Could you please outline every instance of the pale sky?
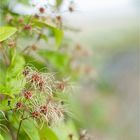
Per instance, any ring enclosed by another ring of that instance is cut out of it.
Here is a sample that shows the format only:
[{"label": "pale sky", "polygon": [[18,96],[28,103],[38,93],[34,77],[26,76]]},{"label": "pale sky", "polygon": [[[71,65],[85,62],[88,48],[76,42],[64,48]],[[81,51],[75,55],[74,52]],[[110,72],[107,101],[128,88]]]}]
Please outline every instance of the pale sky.
[{"label": "pale sky", "polygon": [[[135,8],[134,5],[134,0],[72,0],[76,3],[76,7],[77,13],[79,10],[79,12],[87,14],[94,14],[94,13],[99,16],[100,15],[104,14],[104,16],[107,14],[116,14],[116,13],[121,15],[122,14],[131,14],[133,13]],[[23,7],[21,5],[17,5],[14,9],[16,12],[17,10],[21,12],[25,11],[23,12],[25,13],[32,13],[30,12],[32,11],[27,8],[23,10]],[[65,1],[64,5],[62,9],[64,10],[67,9],[68,4],[70,0],[65,0]],[[46,2],[47,0],[41,0],[41,3]],[[48,1],[52,3],[55,1],[53,0],[48,0]],[[31,0],[37,2],[39,1],[40,3],[40,0]]]}]

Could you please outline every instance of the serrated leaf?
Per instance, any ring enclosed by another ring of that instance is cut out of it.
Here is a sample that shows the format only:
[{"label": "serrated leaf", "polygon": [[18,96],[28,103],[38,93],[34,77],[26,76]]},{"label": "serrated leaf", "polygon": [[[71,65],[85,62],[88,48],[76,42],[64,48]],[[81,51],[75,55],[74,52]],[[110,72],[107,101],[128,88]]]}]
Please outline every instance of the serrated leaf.
[{"label": "serrated leaf", "polygon": [[0,27],[0,42],[6,40],[7,39],[14,34],[17,30],[16,28],[8,26],[2,26],[4,27]]},{"label": "serrated leaf", "polygon": [[22,127],[23,129],[30,139],[31,140],[40,140],[40,139],[39,135],[38,130],[31,119],[29,120],[24,120],[22,123]]}]

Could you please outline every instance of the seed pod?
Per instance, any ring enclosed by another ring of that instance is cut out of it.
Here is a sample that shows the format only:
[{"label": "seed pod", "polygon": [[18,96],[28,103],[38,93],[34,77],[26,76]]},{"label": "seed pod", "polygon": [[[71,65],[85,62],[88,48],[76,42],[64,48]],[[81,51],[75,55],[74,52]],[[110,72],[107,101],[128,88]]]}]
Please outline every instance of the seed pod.
[{"label": "seed pod", "polygon": [[41,7],[40,6],[39,11],[42,15],[45,11],[45,8]]},{"label": "seed pod", "polygon": [[37,49],[37,47],[34,43],[31,47],[33,51],[36,51]]},{"label": "seed pod", "polygon": [[71,12],[75,11],[74,10],[75,5],[73,1],[71,1],[69,5],[68,10]]},{"label": "seed pod", "polygon": [[41,79],[40,75],[38,73],[34,73],[31,78],[32,82],[39,82]]},{"label": "seed pod", "polygon": [[38,84],[40,90],[43,91],[44,89],[44,81],[42,80],[40,80]]},{"label": "seed pod", "polygon": [[40,112],[36,111],[35,111],[31,113],[31,115],[33,118],[37,118],[40,117]]},{"label": "seed pod", "polygon": [[31,25],[25,25],[23,29],[26,30],[31,30]]},{"label": "seed pod", "polygon": [[57,21],[61,22],[62,20],[61,16],[56,16]]},{"label": "seed pod", "polygon": [[32,95],[32,92],[30,91],[25,91],[24,93],[24,97],[27,99],[31,99]]},{"label": "seed pod", "polygon": [[66,84],[63,80],[62,82],[57,83],[57,89],[61,90],[62,92],[65,88]]},{"label": "seed pod", "polygon": [[64,101],[59,102],[62,104],[60,105],[64,105]]},{"label": "seed pod", "polygon": [[74,11],[74,8],[71,6],[69,6],[69,11],[72,12]]},{"label": "seed pod", "polygon": [[18,21],[21,25],[24,21],[23,18],[19,18]]},{"label": "seed pod", "polygon": [[22,102],[17,102],[16,107],[16,109],[21,109],[23,106]]},{"label": "seed pod", "polygon": [[29,69],[26,68],[23,72],[23,75],[26,76],[29,74]]},{"label": "seed pod", "polygon": [[40,108],[40,112],[44,114],[46,114],[48,110],[48,109],[47,105],[42,106]]}]

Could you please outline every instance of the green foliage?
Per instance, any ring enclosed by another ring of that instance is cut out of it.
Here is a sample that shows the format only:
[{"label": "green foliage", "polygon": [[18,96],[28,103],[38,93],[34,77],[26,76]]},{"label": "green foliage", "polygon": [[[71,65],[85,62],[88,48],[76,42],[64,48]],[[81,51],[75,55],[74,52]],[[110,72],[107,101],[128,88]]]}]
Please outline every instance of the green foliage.
[{"label": "green foliage", "polygon": [[17,0],[21,3],[27,5],[29,4],[29,0]]},{"label": "green foliage", "polygon": [[[48,127],[47,123],[49,123],[46,117],[48,115],[41,112],[46,120],[46,124],[40,129],[38,126],[42,125],[42,116],[39,118],[35,118],[31,115],[35,109],[38,109],[41,114],[40,106],[41,105],[37,106],[41,99],[46,102],[46,100],[50,97],[46,96],[42,96],[40,93],[44,90],[41,85],[46,82],[48,77],[50,82],[45,88],[50,90],[50,91],[55,101],[56,97],[55,93],[57,88],[61,88],[58,90],[65,90],[58,86],[62,81],[54,81],[53,73],[49,78],[48,73],[43,73],[43,83],[36,83],[31,79],[29,82],[26,78],[27,75],[23,75],[23,71],[25,70],[25,66],[29,64],[32,68],[37,68],[37,70],[32,69],[30,73],[35,72],[36,74],[40,74],[39,70],[45,68],[50,69],[55,72],[59,72],[62,80],[65,75],[71,76],[71,69],[70,62],[72,57],[68,52],[64,53],[60,47],[63,47],[64,31],[63,29],[59,28],[52,17],[52,24],[42,16],[38,18],[34,16],[25,15],[21,15],[12,10],[12,6],[11,1],[3,1],[2,4],[3,5],[1,14],[4,20],[0,23],[5,26],[0,27],[0,49],[3,51],[0,51],[0,109],[6,113],[5,119],[2,123],[10,129],[10,133],[8,132],[0,134],[0,140],[7,140],[18,139],[12,137],[17,135],[19,131],[19,140],[70,140],[69,134],[73,134],[73,140],[78,140],[78,136],[75,125],[72,120],[67,119],[66,123],[61,121],[60,125],[53,127]],[[38,98],[33,100],[27,101],[27,99],[23,93],[28,87],[28,81],[31,85],[29,88],[31,91],[35,90],[35,93],[39,94]],[[53,100],[50,109],[51,108],[54,116],[49,115],[55,118],[54,121],[58,119],[61,115],[63,120],[64,111],[56,107]],[[53,8],[59,10],[64,0],[57,0]],[[16,0],[14,4],[19,3],[28,5],[29,1],[25,0]],[[49,49],[44,47],[42,44],[49,44],[49,40],[53,42]],[[26,101],[28,106],[32,106],[32,108],[26,108],[25,103]],[[22,103],[21,108],[18,108],[18,103]],[[28,110],[28,113],[23,114],[25,110]],[[19,125],[22,119],[21,129]],[[54,119],[50,118],[50,123]],[[23,118],[24,114],[27,117]],[[0,120],[3,119],[0,115]],[[34,119],[39,119],[35,122]],[[16,32],[16,36],[12,36],[15,34]],[[34,85],[35,89],[32,89]],[[60,101],[58,105],[61,105]],[[28,77],[31,78],[33,77],[31,76]],[[41,44],[40,42],[44,42]],[[45,77],[47,74],[47,78]]]},{"label": "green foliage", "polygon": [[3,136],[0,134],[0,140],[4,140]]},{"label": "green foliage", "polygon": [[8,68],[6,72],[2,71],[3,73],[1,74],[5,77],[2,78],[4,78],[0,86],[0,92],[1,94],[5,94],[9,96],[14,97],[14,95],[19,93],[24,86],[24,82],[23,77],[21,74],[23,70],[25,63],[24,58],[22,56],[18,55],[13,55],[10,66]]},{"label": "green foliage", "polygon": [[53,25],[43,21],[37,20],[33,20],[33,26],[37,26],[43,28],[44,27],[50,29],[53,34],[55,38],[55,43],[56,41],[55,45],[57,48],[60,47],[61,44],[63,39],[63,34],[64,36],[63,30],[62,30],[58,28]]},{"label": "green foliage", "polygon": [[0,28],[0,42],[3,41],[7,39],[14,34],[17,30],[15,27],[5,26],[1,27]]},{"label": "green foliage", "polygon": [[56,43],[56,47],[60,47],[61,43],[62,43],[63,35],[63,31],[57,28],[52,28],[53,34],[54,34]]},{"label": "green foliage", "polygon": [[22,127],[23,129],[30,139],[31,140],[40,140],[38,130],[34,124],[34,122],[30,119],[28,120],[24,120],[22,124]]},{"label": "green foliage", "polygon": [[64,0],[56,0],[56,5],[58,8],[62,5],[63,1]]},{"label": "green foliage", "polygon": [[52,129],[46,126],[44,127],[40,130],[40,138],[46,140],[60,140],[57,136]]},{"label": "green foliage", "polygon": [[51,51],[41,50],[40,49],[39,54],[51,63],[55,70],[62,72],[66,71],[67,69],[68,71],[68,66],[70,58],[69,57],[67,54],[64,54],[60,52],[56,51]]}]

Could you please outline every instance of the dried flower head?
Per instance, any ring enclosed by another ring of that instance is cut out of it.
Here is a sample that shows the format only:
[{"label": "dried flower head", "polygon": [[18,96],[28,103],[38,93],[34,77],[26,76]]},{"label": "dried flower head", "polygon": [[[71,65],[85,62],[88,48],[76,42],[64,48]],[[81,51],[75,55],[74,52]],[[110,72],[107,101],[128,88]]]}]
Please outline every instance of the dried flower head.
[{"label": "dried flower head", "polygon": [[73,12],[75,9],[75,5],[73,1],[72,0],[69,4],[68,10],[71,12]]},{"label": "dried flower head", "polygon": [[44,7],[40,7],[39,10],[40,13],[44,13],[45,12],[45,8]]},{"label": "dried flower head", "polygon": [[[21,93],[22,93],[20,96],[19,101],[16,105],[16,108],[19,109],[23,108],[23,109],[26,113],[27,116],[31,116],[32,118],[40,120],[48,123],[49,124],[56,124],[62,120],[64,119],[65,110],[64,106],[64,102],[62,102],[58,100],[56,100],[53,93],[57,92],[57,90],[64,90],[66,87],[66,81],[56,81],[52,73],[40,72],[38,71],[34,68],[28,66],[24,69],[23,73],[25,80],[26,83],[25,88]],[[22,102],[24,102],[24,108],[22,103]],[[57,85],[57,89],[56,87]]]},{"label": "dried flower head", "polygon": [[24,21],[23,18],[19,18],[18,21],[21,25]]},{"label": "dried flower head", "polygon": [[20,109],[23,108],[23,103],[21,102],[17,102],[16,105],[16,109]]},{"label": "dried flower head", "polygon": [[23,74],[25,76],[27,76],[29,74],[29,70],[28,67],[24,69]]},{"label": "dried flower head", "polygon": [[34,118],[39,118],[40,116],[40,112],[36,111],[32,111],[34,112],[31,112],[31,116]]},{"label": "dried flower head", "polygon": [[24,97],[27,99],[31,99],[33,94],[31,93],[33,92],[26,90],[28,91],[24,91]]},{"label": "dried flower head", "polygon": [[26,25],[22,28],[25,30],[31,30],[32,26],[31,28],[31,25],[27,25],[29,24]]},{"label": "dried flower head", "polygon": [[40,112],[46,115],[46,114],[48,110],[48,109],[47,105],[44,105],[40,106]]},{"label": "dried flower head", "polygon": [[55,124],[59,122],[64,119],[64,110],[61,104],[58,103],[53,101],[49,101],[47,105],[47,113],[44,115],[46,116],[44,116],[48,123],[49,122],[51,124]]}]

